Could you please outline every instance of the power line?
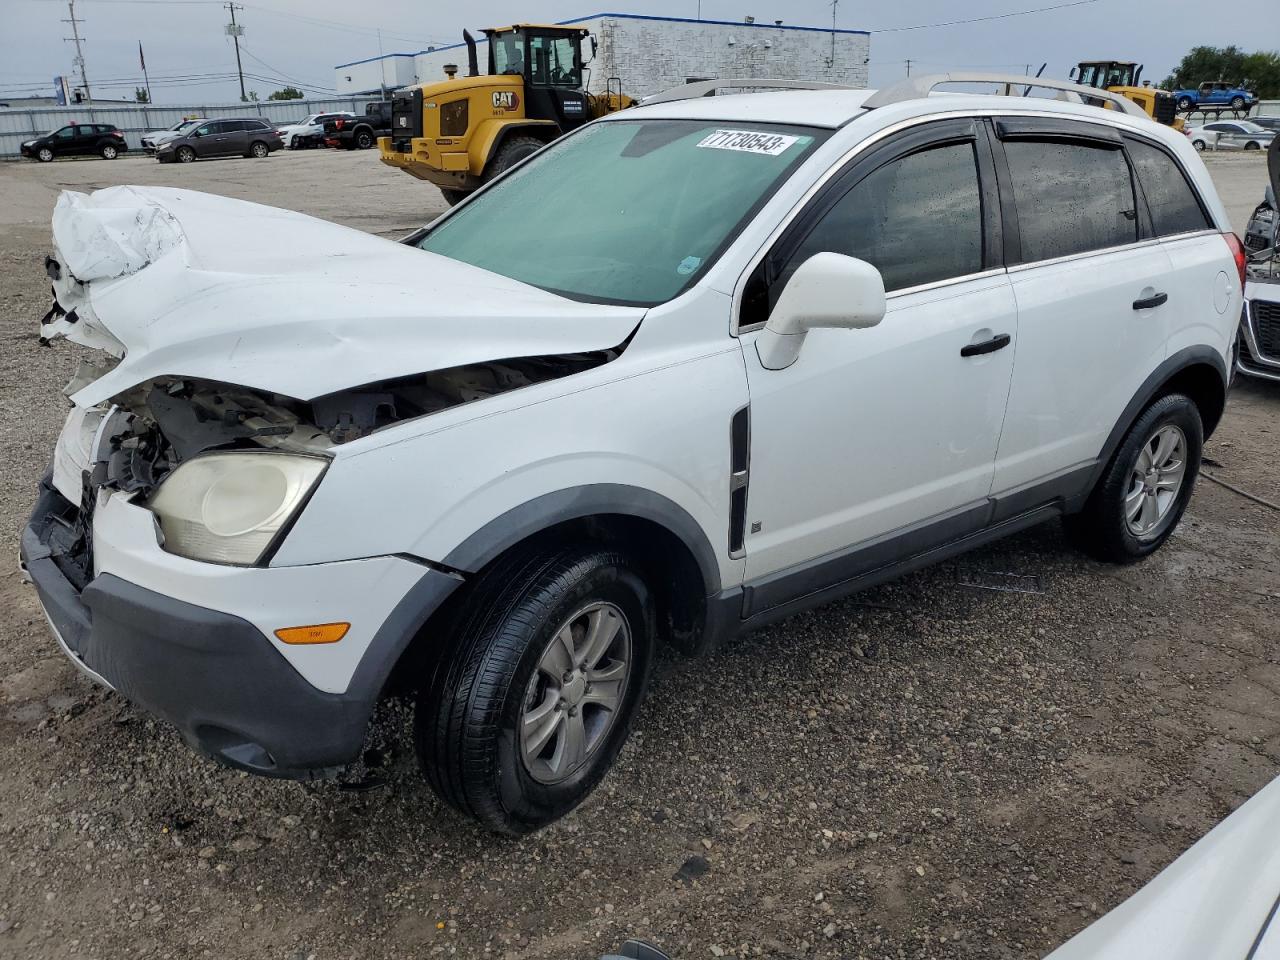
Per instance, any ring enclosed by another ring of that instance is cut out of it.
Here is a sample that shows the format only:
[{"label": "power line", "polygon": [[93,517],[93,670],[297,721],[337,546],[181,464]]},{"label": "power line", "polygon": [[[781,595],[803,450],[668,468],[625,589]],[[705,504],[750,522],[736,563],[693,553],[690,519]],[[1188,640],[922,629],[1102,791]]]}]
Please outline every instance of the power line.
[{"label": "power line", "polygon": [[1049,6],[980,17],[927,24],[920,24],[907,26],[873,29],[868,32],[872,33],[889,33],[919,30],[992,21],[1024,16],[1096,3],[1099,0],[1070,0],[1072,1]]}]

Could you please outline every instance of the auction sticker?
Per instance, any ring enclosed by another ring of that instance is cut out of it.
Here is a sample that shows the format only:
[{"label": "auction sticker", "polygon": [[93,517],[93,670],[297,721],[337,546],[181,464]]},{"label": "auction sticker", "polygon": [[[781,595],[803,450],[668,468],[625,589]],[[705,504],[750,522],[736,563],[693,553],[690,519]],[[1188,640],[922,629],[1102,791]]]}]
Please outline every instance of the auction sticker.
[{"label": "auction sticker", "polygon": [[792,136],[752,131],[718,129],[705,137],[696,146],[700,148],[719,149],[776,156],[780,155],[801,138]]}]

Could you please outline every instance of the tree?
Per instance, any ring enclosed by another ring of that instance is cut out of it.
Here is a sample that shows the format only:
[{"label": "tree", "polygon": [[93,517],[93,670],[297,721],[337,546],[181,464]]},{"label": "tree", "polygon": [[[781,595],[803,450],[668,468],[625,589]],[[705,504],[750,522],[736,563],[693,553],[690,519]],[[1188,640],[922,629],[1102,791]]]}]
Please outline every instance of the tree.
[{"label": "tree", "polygon": [[1247,54],[1234,45],[1223,48],[1198,46],[1191,49],[1173,71],[1160,85],[1166,89],[1185,89],[1209,81],[1222,81],[1247,84],[1262,99],[1280,98],[1280,51],[1260,51]]},{"label": "tree", "polygon": [[287,100],[303,99],[304,95],[302,91],[291,86],[286,86],[285,88],[275,91],[268,96],[268,100],[278,101]]},{"label": "tree", "polygon": [[245,98],[242,98],[247,102],[258,102],[259,98],[257,92],[253,90],[250,90]]},{"label": "tree", "polygon": [[135,100],[139,103],[150,103],[148,91],[144,87],[135,87]]}]

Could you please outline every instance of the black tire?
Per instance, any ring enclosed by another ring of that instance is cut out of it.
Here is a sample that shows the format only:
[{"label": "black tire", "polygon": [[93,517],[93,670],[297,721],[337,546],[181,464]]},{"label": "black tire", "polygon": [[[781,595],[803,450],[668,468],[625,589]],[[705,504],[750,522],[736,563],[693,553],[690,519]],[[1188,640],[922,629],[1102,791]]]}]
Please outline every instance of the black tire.
[{"label": "black tire", "polygon": [[1245,107],[1245,99],[1241,96],[1237,95],[1230,100],[1230,105],[1233,110],[1239,111]]},{"label": "black tire", "polygon": [[[604,776],[626,739],[637,707],[646,689],[654,637],[654,604],[650,593],[630,560],[616,551],[587,545],[571,545],[499,560],[479,578],[451,621],[452,647],[439,661],[417,699],[414,722],[416,750],[426,779],[443,801],[497,832],[515,836],[538,829],[567,814],[585,798]],[[545,690],[538,667],[558,635],[585,605],[596,603],[620,612],[630,635],[629,665],[617,708],[582,762],[554,783],[531,775],[518,732],[525,710],[538,691],[554,699],[568,695]]]},{"label": "black tire", "polygon": [[108,160],[113,160],[117,158],[119,152],[117,147],[112,144],[103,144],[99,152],[103,159]]},{"label": "black tire", "polygon": [[[1193,401],[1185,395],[1173,393],[1160,397],[1148,407],[1132,426],[1079,514],[1065,518],[1068,533],[1075,544],[1097,559],[1114,563],[1131,563],[1150,555],[1164,543],[1176,527],[1192,495],[1199,468],[1203,445],[1203,426],[1199,411]],[[1139,457],[1158,431],[1167,426],[1177,427],[1182,433],[1185,443],[1183,477],[1175,498],[1153,529],[1140,535],[1132,530],[1126,517],[1125,499],[1136,490],[1133,486]]]},{"label": "black tire", "polygon": [[1179,98],[1177,102],[1177,109],[1180,111],[1187,111],[1191,110],[1195,103],[1188,97],[1184,96]]},{"label": "black tire", "polygon": [[470,191],[460,190],[440,187],[443,196],[449,206],[453,206],[459,203],[470,195]]},{"label": "black tire", "polygon": [[39,162],[51,162],[54,158],[53,150],[47,147],[41,147],[37,152],[37,158]]},{"label": "black tire", "polygon": [[267,144],[261,141],[255,141],[250,146],[248,156],[260,159],[268,157],[270,150]]},{"label": "black tire", "polygon": [[178,162],[183,163],[191,163],[197,158],[194,149],[189,146],[184,145],[178,148],[175,152],[175,157]]},{"label": "black tire", "polygon": [[1245,151],[1252,150],[1261,150],[1261,144],[1255,141],[1248,141],[1244,146]]},{"label": "black tire", "polygon": [[1207,145],[1205,141],[1201,139],[1197,139],[1193,141],[1193,146],[1197,151],[1202,152],[1206,149]]},{"label": "black tire", "polygon": [[376,139],[370,130],[363,129],[356,132],[353,139],[353,144],[356,149],[370,149],[376,143]]},{"label": "black tire", "polygon": [[542,148],[545,144],[541,141],[531,137],[516,136],[506,140],[498,150],[485,169],[484,178],[486,182],[498,176]]}]

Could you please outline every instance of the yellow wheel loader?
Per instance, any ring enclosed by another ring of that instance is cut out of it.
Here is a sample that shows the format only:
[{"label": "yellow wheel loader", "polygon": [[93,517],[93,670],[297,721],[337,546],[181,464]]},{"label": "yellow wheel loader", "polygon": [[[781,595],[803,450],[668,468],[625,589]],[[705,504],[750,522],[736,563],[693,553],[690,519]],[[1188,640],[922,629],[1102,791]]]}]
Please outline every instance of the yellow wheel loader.
[{"label": "yellow wheel loader", "polygon": [[1139,105],[1153,120],[1181,131],[1185,125],[1182,119],[1177,117],[1176,101],[1172,93],[1149,85],[1140,85],[1142,66],[1132,62],[1110,61],[1086,61],[1072,69],[1070,76],[1080,85],[1103,89],[1119,94]]},{"label": "yellow wheel loader", "polygon": [[[608,79],[605,94],[591,95],[584,88],[584,63],[595,57],[596,41],[585,28],[550,25],[518,24],[484,31],[489,41],[488,71],[480,75],[474,38],[464,30],[468,53],[469,74],[401,90],[393,97],[391,134],[378,140],[382,162],[437,185],[451,205],[558,136],[597,117],[629,106],[634,102],[622,93],[620,79]],[[583,44],[590,46],[590,58],[583,58]]]}]

